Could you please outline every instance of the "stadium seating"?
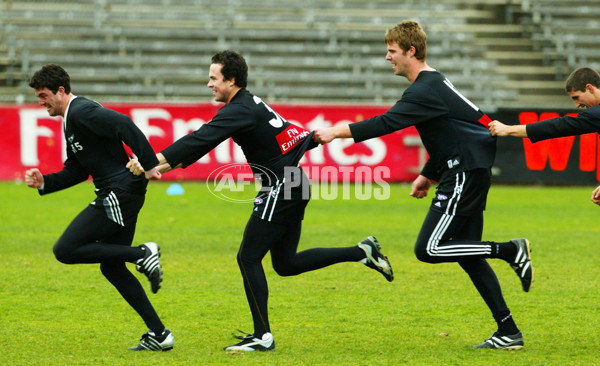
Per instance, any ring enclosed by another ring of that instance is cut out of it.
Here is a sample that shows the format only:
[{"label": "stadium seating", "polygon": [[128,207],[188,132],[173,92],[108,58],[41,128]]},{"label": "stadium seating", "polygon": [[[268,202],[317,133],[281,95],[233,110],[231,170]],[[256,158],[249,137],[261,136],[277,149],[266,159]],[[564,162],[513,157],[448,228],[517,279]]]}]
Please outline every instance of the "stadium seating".
[{"label": "stadium seating", "polygon": [[550,0],[548,1],[532,1],[532,12],[531,21],[537,31],[534,37],[538,48],[543,50],[546,63],[557,62],[565,62],[570,69],[581,65],[590,65],[597,68],[600,64],[600,41],[596,32],[600,27],[600,1],[564,1]]},{"label": "stadium seating", "polygon": [[289,0],[225,0],[217,2],[205,0],[116,0],[58,1],[4,0],[0,5],[0,103],[35,102],[34,97],[26,84],[31,73],[45,63],[55,62],[64,66],[72,76],[74,91],[101,101],[151,101],[202,102],[210,100],[210,91],[205,87],[211,54],[224,49],[235,49],[245,56],[250,67],[249,90],[272,102],[363,103],[392,104],[409,84],[404,78],[394,77],[385,56],[384,31],[403,19],[418,19],[428,33],[428,63],[444,72],[463,93],[484,109],[491,110],[501,107],[572,106],[562,91],[564,75],[579,63],[597,65],[600,55],[588,46],[596,41],[593,36],[578,37],[582,30],[572,19],[582,20],[564,9],[578,5],[592,23],[600,10],[600,5],[592,6],[595,1],[476,0],[416,0],[412,1],[312,0],[301,2]]}]

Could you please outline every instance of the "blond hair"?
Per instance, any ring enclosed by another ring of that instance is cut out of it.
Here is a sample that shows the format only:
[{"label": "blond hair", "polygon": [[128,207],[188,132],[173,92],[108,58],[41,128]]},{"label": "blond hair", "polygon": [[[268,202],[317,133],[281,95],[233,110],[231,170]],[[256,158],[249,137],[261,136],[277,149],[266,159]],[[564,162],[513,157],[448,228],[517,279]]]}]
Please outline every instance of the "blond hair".
[{"label": "blond hair", "polygon": [[415,49],[415,57],[419,60],[423,61],[426,59],[427,37],[423,29],[417,21],[404,21],[387,30],[385,36],[385,40],[386,44],[397,43],[400,48],[406,52],[412,45]]}]

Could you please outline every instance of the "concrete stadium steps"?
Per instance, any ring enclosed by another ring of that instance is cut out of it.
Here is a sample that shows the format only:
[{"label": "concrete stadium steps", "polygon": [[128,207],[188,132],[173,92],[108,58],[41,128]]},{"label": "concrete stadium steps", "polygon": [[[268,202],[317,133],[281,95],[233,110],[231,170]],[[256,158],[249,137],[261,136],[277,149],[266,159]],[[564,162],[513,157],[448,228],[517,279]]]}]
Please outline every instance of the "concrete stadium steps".
[{"label": "concrete stadium steps", "polygon": [[[398,20],[396,13],[417,16],[427,22],[440,22],[437,12],[444,9],[443,25],[460,27],[450,33],[446,27],[430,31],[429,55],[437,61],[437,66],[449,75],[476,76],[478,81],[486,78],[481,70],[491,66],[477,61],[486,48],[473,44],[474,37],[462,29],[466,17],[482,20],[494,15],[490,11],[456,9],[452,6],[438,5],[424,9],[422,5],[405,6],[392,12],[389,8],[398,6],[393,2],[364,8],[364,3],[355,2],[356,7],[328,8],[329,2],[313,2],[314,9],[305,12],[289,2],[260,2],[248,8],[237,7],[235,16],[217,29],[218,23],[233,12],[227,7],[210,8],[210,16],[193,14],[194,7],[182,5],[171,6],[168,13],[157,11],[158,7],[152,2],[114,2],[100,10],[100,15],[85,17],[88,7],[75,7],[69,11],[64,8],[41,8],[42,14],[35,14],[34,8],[21,5],[21,14],[7,22],[21,30],[19,39],[12,47],[27,56],[32,63],[52,62],[58,57],[81,81],[99,84],[86,89],[98,93],[124,93],[168,87],[169,91],[157,93],[158,98],[174,94],[169,83],[181,80],[177,75],[170,78],[156,68],[165,63],[181,71],[183,76],[189,73],[188,83],[198,82],[202,77],[192,71],[205,68],[209,61],[196,55],[225,48],[239,49],[258,73],[256,85],[268,85],[281,91],[275,96],[280,100],[301,101],[312,99],[353,100],[370,94],[373,101],[391,103],[398,98],[397,88],[403,81],[390,77],[389,65],[383,58],[385,50],[382,40],[384,29]],[[43,15],[49,22],[41,21],[42,29],[57,36],[50,43],[38,30],[30,30]],[[196,96],[198,87],[185,88],[182,84],[181,95]],[[57,9],[66,12],[55,27],[52,22]],[[382,80],[392,80],[393,93],[384,91]],[[288,79],[287,75],[300,75],[305,72],[319,76]],[[457,80],[455,83],[474,90],[482,90]],[[264,17],[265,6],[270,8],[266,19],[257,18],[258,13]],[[479,93],[468,90],[463,92],[479,98]],[[114,89],[104,86],[107,82],[117,83]],[[447,49],[457,50],[448,58]],[[79,17],[86,18],[86,22],[72,20]],[[129,83],[133,86],[129,88],[119,83]],[[337,94],[329,84],[340,89]],[[330,77],[331,72],[338,73],[338,77]]]},{"label": "concrete stadium steps", "polygon": [[[394,103],[408,83],[402,78],[392,77],[383,42],[384,30],[403,19],[414,19],[423,23],[429,39],[428,62],[448,75],[462,92],[482,107],[493,108],[518,104],[523,102],[542,103],[555,97],[571,104],[559,85],[573,63],[596,62],[594,36],[574,40],[568,33],[563,37],[549,25],[560,23],[562,27],[575,27],[582,11],[574,11],[576,18],[556,8],[568,6],[589,9],[593,17],[596,1],[522,0],[412,0],[401,2],[394,0],[365,1],[361,0],[308,0],[301,3],[289,0],[224,0],[217,2],[206,0],[92,0],[87,3],[54,1],[42,2],[23,1],[0,2],[0,102],[7,99],[35,101],[26,84],[29,74],[43,63],[60,61],[73,74],[74,86],[100,100],[133,100],[155,98],[159,100],[198,100],[209,95],[206,85],[207,67],[214,52],[227,48],[240,50],[250,65],[250,88],[258,94],[269,95],[276,101]],[[551,6],[553,14],[543,6]]]}]

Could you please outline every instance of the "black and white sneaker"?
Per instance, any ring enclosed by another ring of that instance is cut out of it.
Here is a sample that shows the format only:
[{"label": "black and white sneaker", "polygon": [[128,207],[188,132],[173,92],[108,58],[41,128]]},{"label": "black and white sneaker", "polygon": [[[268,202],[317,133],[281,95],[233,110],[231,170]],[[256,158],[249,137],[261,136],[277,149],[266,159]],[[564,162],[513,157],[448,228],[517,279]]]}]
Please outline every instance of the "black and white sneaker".
[{"label": "black and white sneaker", "polygon": [[173,349],[174,345],[174,337],[169,329],[165,329],[162,334],[157,336],[155,333],[149,330],[149,331],[142,335],[140,344],[136,346],[130,347],[129,350],[138,351],[167,351]]},{"label": "black and white sneaker", "polygon": [[152,242],[141,244],[140,248],[145,251],[145,256],[136,262],[136,269],[140,272],[145,274],[151,283],[152,292],[157,293],[161,286],[163,272],[159,261],[160,253],[160,248],[156,243]]},{"label": "black and white sneaker", "polygon": [[270,351],[275,349],[275,344],[273,336],[271,333],[266,333],[260,338],[254,337],[254,335],[236,336],[237,339],[242,339],[242,341],[234,345],[223,348],[226,351]]},{"label": "black and white sneaker", "polygon": [[358,244],[358,247],[362,249],[366,255],[366,259],[362,261],[365,265],[381,273],[387,280],[387,281],[392,282],[394,278],[392,268],[390,263],[388,259],[381,251],[381,247],[376,238],[372,236],[369,236]]},{"label": "black and white sneaker", "polygon": [[512,335],[500,335],[497,331],[491,337],[481,344],[472,346],[472,348],[504,349],[509,350],[521,350],[524,344],[522,332]]},{"label": "black and white sneaker", "polygon": [[524,292],[528,292],[530,288],[534,278],[533,267],[531,261],[530,246],[530,242],[524,238],[510,240],[517,246],[517,252],[516,256],[514,260],[510,265],[520,278]]}]

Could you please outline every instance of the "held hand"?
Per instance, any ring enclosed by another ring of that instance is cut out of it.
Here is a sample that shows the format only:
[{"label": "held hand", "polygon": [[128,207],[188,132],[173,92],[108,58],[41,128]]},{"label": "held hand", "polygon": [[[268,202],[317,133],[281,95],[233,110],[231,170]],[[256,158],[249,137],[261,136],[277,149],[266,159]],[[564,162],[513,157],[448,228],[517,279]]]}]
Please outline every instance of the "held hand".
[{"label": "held hand", "polygon": [[413,181],[412,185],[412,189],[410,193],[410,196],[420,199],[426,197],[429,189],[431,185],[431,180],[425,177],[425,176],[420,175]]},{"label": "held hand", "polygon": [[143,168],[137,159],[131,159],[126,165],[126,169],[127,167],[130,171],[132,173],[137,176],[138,176],[145,172]]},{"label": "held hand", "polygon": [[176,166],[172,168],[168,163],[164,163],[157,166],[156,168],[158,171],[158,172],[162,174],[170,171],[174,169],[181,168],[182,166],[182,164],[181,163]]},{"label": "held hand", "polygon": [[592,194],[591,198],[592,202],[598,205],[600,205],[600,187],[599,185],[592,193]]},{"label": "held hand", "polygon": [[160,180],[162,176],[160,172],[158,171],[157,166],[149,171],[147,171],[145,172],[145,176],[147,180]]},{"label": "held hand", "polygon": [[336,138],[335,134],[332,127],[328,128],[324,128],[315,130],[313,137],[313,140],[321,145],[326,144],[330,142]]},{"label": "held hand", "polygon": [[25,172],[25,181],[27,185],[28,186],[32,188],[39,188],[43,185],[44,181],[43,175],[41,173],[37,168],[33,168],[28,170]]},{"label": "held hand", "polygon": [[495,120],[491,122],[490,122],[488,126],[489,129],[492,135],[495,136],[503,137],[508,136],[508,127],[504,124],[499,121]]}]

